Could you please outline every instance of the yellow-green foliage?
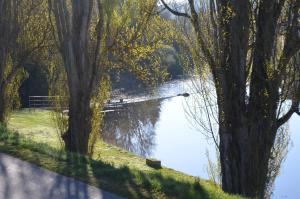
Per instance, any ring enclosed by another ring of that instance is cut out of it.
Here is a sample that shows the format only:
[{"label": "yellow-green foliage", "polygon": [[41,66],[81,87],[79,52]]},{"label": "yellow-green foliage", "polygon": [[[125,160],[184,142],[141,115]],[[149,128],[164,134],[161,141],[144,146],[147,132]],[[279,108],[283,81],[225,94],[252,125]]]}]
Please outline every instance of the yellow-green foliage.
[{"label": "yellow-green foliage", "polygon": [[53,110],[55,111],[50,112],[52,121],[55,125],[58,139],[59,139],[62,147],[64,146],[64,143],[62,139],[62,135],[67,131],[68,127],[68,115],[67,113],[63,113],[63,111],[68,110],[69,104],[69,95],[68,88],[67,83],[68,85],[66,73],[62,67],[60,66],[62,65],[61,60],[58,56],[54,57],[53,55],[54,59],[48,61],[48,73],[49,91],[49,95],[52,96]]},{"label": "yellow-green foliage", "polygon": [[160,80],[164,80],[167,76],[166,69],[161,66],[160,54],[158,53],[163,49],[168,48],[167,44],[171,42],[170,36],[172,32],[169,28],[169,24],[158,16],[155,15],[156,4],[156,0],[137,1],[139,0],[132,0],[128,1],[104,1],[106,18],[104,28],[105,26],[105,39],[102,43],[103,50],[101,61],[108,71],[112,69],[132,71],[140,79],[144,81],[149,85],[153,85]]},{"label": "yellow-green foliage", "polygon": [[100,136],[99,134],[101,127],[104,115],[102,111],[104,107],[105,103],[109,97],[111,88],[110,80],[109,80],[108,76],[104,77],[103,77],[99,86],[98,90],[94,96],[92,100],[92,111],[93,116],[92,117],[92,131],[90,135],[88,147],[89,147],[88,151],[91,156],[93,154],[95,145],[97,141]]},{"label": "yellow-green foliage", "polygon": [[47,41],[49,35],[47,19],[47,0],[26,0],[18,2],[18,5],[13,5],[16,12],[16,16],[12,18],[16,18],[11,21],[12,29],[15,29],[14,33],[16,38],[6,47],[8,52],[8,58],[7,63],[4,63],[4,77],[1,77],[5,84],[5,113],[6,115],[13,109],[17,109],[20,105],[20,101],[18,91],[23,81],[27,78],[27,74],[23,68],[23,65],[36,58],[43,59],[41,55],[45,55],[45,48]]},{"label": "yellow-green foliage", "polygon": [[51,34],[49,27],[48,12],[48,5],[47,0],[23,0],[21,2],[20,17],[21,28],[17,43],[19,44],[18,54],[19,52],[20,59],[28,57],[25,56],[30,56],[36,59],[42,59],[49,55],[46,47],[48,47]]},{"label": "yellow-green foliage", "polygon": [[[23,81],[27,76],[27,72],[26,74],[25,70],[21,69],[16,70],[14,67],[14,63],[15,64],[11,58],[12,57],[9,57],[8,62],[5,69],[6,69],[4,75],[4,79],[8,79],[11,78],[5,86],[5,115],[8,115],[11,111],[20,107],[20,105],[19,88],[21,85]],[[15,70],[17,71],[15,75],[10,75],[14,73],[13,70]]]}]

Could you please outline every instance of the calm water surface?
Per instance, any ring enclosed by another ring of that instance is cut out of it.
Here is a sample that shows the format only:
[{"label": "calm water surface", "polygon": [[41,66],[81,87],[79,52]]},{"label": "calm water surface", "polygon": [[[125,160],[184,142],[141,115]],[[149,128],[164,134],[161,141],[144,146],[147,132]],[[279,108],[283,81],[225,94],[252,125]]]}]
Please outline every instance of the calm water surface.
[{"label": "calm water surface", "polygon": [[[175,95],[190,91],[190,81],[185,81],[175,81],[164,85],[158,88],[154,95],[150,95],[142,93],[137,96],[121,96],[127,101],[135,102],[115,112],[107,112],[105,116],[105,124],[103,128],[104,138],[106,142],[113,144],[145,157],[153,157],[162,161],[163,165],[185,173],[207,179],[209,178],[207,170],[208,161],[207,154],[212,161],[216,163],[216,153],[214,143],[192,125],[191,118],[186,115],[186,102],[190,99]],[[292,145],[281,170],[281,174],[276,180],[273,198],[278,199],[284,198],[295,199],[300,198],[300,189],[298,188],[300,184],[300,158],[299,154],[300,148],[300,118],[294,116],[289,123],[289,127],[291,134]]]},{"label": "calm water surface", "polygon": [[277,178],[275,184],[274,197],[272,198],[277,199],[282,199],[286,198],[291,199],[299,199],[300,197],[300,156],[299,154],[300,150],[300,117],[294,115],[289,122],[289,128],[291,135],[291,143],[289,153],[288,153],[285,161],[282,166],[280,175]]}]

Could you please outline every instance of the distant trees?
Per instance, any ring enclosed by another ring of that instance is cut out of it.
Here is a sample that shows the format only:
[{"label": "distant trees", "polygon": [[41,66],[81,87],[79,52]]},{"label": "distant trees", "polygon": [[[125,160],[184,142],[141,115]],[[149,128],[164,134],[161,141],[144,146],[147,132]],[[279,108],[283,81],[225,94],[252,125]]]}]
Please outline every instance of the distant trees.
[{"label": "distant trees", "polygon": [[69,95],[69,116],[68,129],[63,135],[63,139],[67,150],[84,154],[88,153],[88,149],[89,141],[92,130],[92,116],[95,110],[90,107],[98,101],[93,97],[97,96],[102,81],[109,81],[108,73],[110,69],[128,70],[135,74],[141,79],[150,83],[163,76],[163,70],[160,69],[160,60],[156,53],[157,49],[163,48],[162,39],[167,37],[166,32],[161,29],[159,25],[163,21],[153,15],[156,7],[156,1],[152,0],[142,1],[125,1],[89,0],[85,1],[77,0],[64,0],[60,1],[54,0],[49,0],[49,8],[51,10],[55,33],[58,43],[58,48],[61,55],[67,78],[67,83]]},{"label": "distant trees", "polygon": [[[265,0],[261,1],[249,0],[232,1],[228,0],[195,1],[187,0],[188,12],[172,8],[162,0],[165,7],[172,13],[178,16],[185,17],[193,27],[191,38],[195,43],[192,57],[196,63],[202,62],[208,66],[212,75],[217,98],[219,134],[219,147],[222,177],[222,186],[224,191],[234,193],[253,198],[264,198],[265,194],[272,148],[277,134],[280,127],[285,124],[294,113],[300,114],[299,107],[300,99],[299,66],[291,65],[291,59],[299,52],[300,46],[299,17],[300,1],[294,0]],[[286,112],[281,107],[288,107]]]}]

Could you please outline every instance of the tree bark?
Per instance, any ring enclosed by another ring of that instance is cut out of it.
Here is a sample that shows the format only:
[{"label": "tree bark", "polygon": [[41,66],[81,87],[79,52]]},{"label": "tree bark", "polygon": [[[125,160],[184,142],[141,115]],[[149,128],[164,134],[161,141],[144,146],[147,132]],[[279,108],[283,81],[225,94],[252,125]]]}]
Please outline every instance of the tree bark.
[{"label": "tree bark", "polygon": [[[249,17],[246,13],[249,8],[244,1],[239,3],[232,1],[232,9],[239,17],[233,17],[230,21],[226,21],[220,29],[229,35],[222,40],[224,52],[223,55],[224,81],[220,81],[221,92],[217,93],[219,99],[218,106],[220,114],[219,118],[220,124],[219,128],[220,142],[220,153],[222,176],[222,186],[224,191],[241,195],[252,198],[264,198],[266,188],[271,150],[274,143],[278,127],[276,124],[277,103],[279,99],[279,82],[271,78],[271,74],[267,71],[270,67],[276,36],[276,25],[280,10],[274,1],[265,1],[260,4],[258,17],[256,22],[257,30],[255,37],[256,41],[253,51],[254,53],[250,85],[250,97],[249,102],[246,102],[246,63],[247,58],[249,32],[247,31],[249,27]],[[228,12],[224,12],[224,17],[228,16]]]},{"label": "tree bark", "polygon": [[271,151],[275,137],[276,130],[271,130],[272,125],[262,117],[258,121],[233,127],[234,128],[225,128],[221,127],[219,128],[220,138],[220,157],[222,173],[222,187],[225,192],[243,195],[252,198],[264,198],[268,172],[269,160]]},{"label": "tree bark", "polygon": [[90,0],[85,1],[77,0],[72,0],[72,9],[68,8],[66,0],[61,1],[49,0],[49,5],[55,17],[57,30],[57,34],[60,46],[61,55],[63,60],[67,75],[68,83],[68,89],[70,97],[69,102],[69,124],[67,132],[62,136],[65,143],[66,150],[83,154],[87,154],[88,150],[89,138],[92,131],[92,111],[90,107],[94,85],[98,86],[101,66],[99,58],[100,50],[100,43],[102,39],[103,32],[100,31],[103,29],[103,21],[102,6],[99,2],[99,12],[101,16],[98,23],[99,27],[97,34],[97,47],[94,49],[91,43],[91,17],[94,5],[94,1]]},{"label": "tree bark", "polygon": [[5,111],[5,90],[4,86],[2,86],[4,87],[0,86],[0,123],[4,123],[3,124],[6,122]]},{"label": "tree bark", "polygon": [[92,111],[90,107],[90,97],[89,99],[90,94],[81,90],[77,91],[71,92],[69,103],[69,124],[67,132],[64,134],[63,139],[65,143],[65,146],[68,151],[77,152],[83,154],[87,154],[88,152],[89,135],[92,130],[91,120],[92,118]]},{"label": "tree bark", "polygon": [[[4,95],[5,93],[4,76],[5,67],[6,61],[6,56],[7,58],[5,51],[3,50],[6,50],[2,48],[5,48],[2,46],[0,50],[0,121],[1,123],[5,123],[5,99]],[[0,44],[2,43],[0,37]]]}]

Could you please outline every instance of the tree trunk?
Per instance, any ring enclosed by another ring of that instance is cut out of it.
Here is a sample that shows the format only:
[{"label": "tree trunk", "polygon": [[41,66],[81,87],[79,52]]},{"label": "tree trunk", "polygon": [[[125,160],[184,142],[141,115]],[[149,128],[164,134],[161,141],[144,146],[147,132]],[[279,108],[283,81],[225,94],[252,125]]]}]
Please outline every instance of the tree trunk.
[{"label": "tree trunk", "polygon": [[1,86],[0,84],[0,123],[4,123],[6,122],[5,113],[5,91],[4,86]]},{"label": "tree trunk", "polygon": [[[272,147],[275,139],[276,131],[273,126],[272,120],[269,118],[255,116],[256,119],[248,122],[242,118],[229,118],[236,121],[231,125],[220,125],[219,131],[220,135],[220,157],[222,173],[222,187],[225,192],[237,194],[252,198],[264,198],[265,191],[268,175],[269,160]],[[230,124],[228,121],[224,123]],[[260,110],[257,110],[257,114]]]},{"label": "tree trunk", "polygon": [[0,122],[5,124],[6,120],[6,101],[5,96],[6,92],[5,90],[7,82],[6,83],[7,78],[5,74],[8,66],[7,63],[9,55],[12,53],[19,33],[18,12],[19,6],[18,8],[19,3],[15,0],[6,1],[0,0]]},{"label": "tree trunk", "polygon": [[[224,63],[221,65],[225,68],[224,75],[224,81],[221,82],[221,89],[218,93],[219,122],[220,122],[219,132],[220,138],[220,155],[222,174],[222,185],[225,192],[238,194],[252,198],[264,198],[268,175],[269,161],[271,151],[275,138],[277,130],[276,121],[276,114],[278,98],[278,85],[270,80],[266,71],[268,69],[274,47],[275,29],[276,22],[275,9],[273,5],[274,1],[267,1],[260,4],[260,9],[259,18],[257,23],[256,44],[254,48],[254,54],[249,94],[250,96],[249,102],[246,102],[246,81],[247,77],[246,72],[247,65],[246,64],[248,47],[249,31],[248,33],[249,23],[248,8],[245,1],[232,1],[232,6],[234,11],[240,17],[234,17],[224,24],[223,31],[229,35],[224,41]],[[229,13],[224,10],[224,17]],[[268,9],[273,9],[272,12],[267,12]],[[245,29],[241,24],[245,25]]]},{"label": "tree trunk", "polygon": [[[62,58],[63,59],[67,75],[68,83],[68,90],[70,95],[69,104],[69,124],[67,132],[62,136],[65,143],[66,150],[83,154],[87,154],[88,152],[89,137],[92,130],[92,111],[90,107],[91,99],[93,92],[93,86],[98,84],[97,79],[99,75],[100,62],[98,58],[100,46],[95,50],[93,47],[91,36],[91,25],[92,13],[94,5],[94,1],[71,0],[72,5],[69,9],[67,1],[59,1],[49,0],[49,6],[52,10],[56,20],[57,34],[59,40]],[[97,43],[100,44],[102,36],[100,32]],[[100,27],[103,25],[101,22]]]},{"label": "tree trunk", "polygon": [[88,150],[89,136],[92,130],[91,119],[92,121],[92,111],[90,107],[90,93],[81,90],[77,90],[70,93],[69,116],[69,124],[67,132],[63,135],[63,139],[65,143],[66,150],[73,152],[77,152],[83,154],[87,154]]},{"label": "tree trunk", "polygon": [[[1,50],[0,48],[0,121],[1,123],[5,123],[6,122],[5,119],[5,87],[6,87],[4,78],[5,74],[4,76],[6,65],[7,59],[7,55],[6,51],[5,46],[0,46]],[[1,39],[0,37],[0,44],[2,44]]]}]

